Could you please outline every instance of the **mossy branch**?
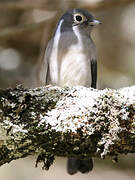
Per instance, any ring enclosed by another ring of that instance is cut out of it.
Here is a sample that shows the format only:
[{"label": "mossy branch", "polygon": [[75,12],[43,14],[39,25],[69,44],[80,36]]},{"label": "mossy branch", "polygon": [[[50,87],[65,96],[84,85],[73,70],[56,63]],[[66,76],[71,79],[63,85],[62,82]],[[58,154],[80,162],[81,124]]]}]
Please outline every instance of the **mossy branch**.
[{"label": "mossy branch", "polygon": [[109,156],[115,157],[120,154],[135,153],[135,86],[125,88],[117,90],[106,89],[102,90],[98,90],[82,87],[64,87],[64,88],[48,86],[34,89],[23,89],[20,85],[14,89],[0,90],[0,165],[4,164],[13,160],[25,157],[32,154],[38,154],[37,163],[42,161],[44,164],[43,168],[48,169],[53,162],[54,156],[77,157],[87,158],[87,157],[92,156],[102,158]]}]

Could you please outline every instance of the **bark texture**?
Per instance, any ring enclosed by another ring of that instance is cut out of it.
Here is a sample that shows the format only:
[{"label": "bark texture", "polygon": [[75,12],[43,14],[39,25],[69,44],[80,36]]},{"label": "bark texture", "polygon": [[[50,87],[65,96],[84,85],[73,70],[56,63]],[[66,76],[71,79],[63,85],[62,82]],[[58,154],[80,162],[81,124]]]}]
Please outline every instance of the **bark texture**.
[{"label": "bark texture", "polygon": [[62,87],[64,88],[50,86],[35,88],[37,89],[25,89],[18,85],[15,89],[0,90],[0,165],[2,165],[16,159],[25,157],[32,154],[37,154],[36,166],[39,162],[43,162],[43,168],[48,169],[53,162],[54,156],[77,157],[85,158],[95,156],[93,157],[104,158],[110,156],[115,159],[120,154],[135,153],[135,86],[124,88],[117,90],[106,89],[102,90],[98,90],[82,87]]}]

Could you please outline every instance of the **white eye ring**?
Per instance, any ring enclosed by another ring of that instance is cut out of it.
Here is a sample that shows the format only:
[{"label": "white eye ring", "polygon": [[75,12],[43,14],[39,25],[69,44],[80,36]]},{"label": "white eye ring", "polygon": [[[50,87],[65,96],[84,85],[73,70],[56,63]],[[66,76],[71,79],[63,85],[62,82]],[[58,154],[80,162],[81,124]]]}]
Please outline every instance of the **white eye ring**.
[{"label": "white eye ring", "polygon": [[80,14],[75,14],[74,18],[75,22],[80,23],[84,21],[84,16]]}]

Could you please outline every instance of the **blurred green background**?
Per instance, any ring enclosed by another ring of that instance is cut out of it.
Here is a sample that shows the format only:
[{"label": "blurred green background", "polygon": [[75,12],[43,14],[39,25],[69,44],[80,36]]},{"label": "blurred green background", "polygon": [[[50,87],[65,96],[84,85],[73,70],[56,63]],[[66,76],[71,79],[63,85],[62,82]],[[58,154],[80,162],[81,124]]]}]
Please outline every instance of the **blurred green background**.
[{"label": "blurred green background", "polygon": [[[0,0],[0,10],[1,14],[0,19],[0,88],[14,87],[17,84],[22,84],[26,87],[36,87],[38,83],[37,79],[38,67],[40,63],[40,57],[44,50],[49,39],[54,31],[57,22],[59,18],[67,9],[76,8],[83,8],[92,12],[96,18],[102,21],[102,25],[98,26],[92,33],[93,40],[95,41],[97,47],[98,59],[98,88],[102,89],[105,88],[119,88],[135,84],[135,0],[37,0]],[[130,154],[131,155],[126,155],[120,156],[119,161],[117,164],[112,163],[111,159],[103,160],[99,160],[95,159],[95,166],[93,171],[86,175],[78,174],[74,176],[69,176],[66,172],[66,158],[57,158],[55,164],[51,167],[49,171],[42,171],[40,167],[34,168],[36,157],[31,157],[24,159],[15,161],[0,167],[0,180],[46,180],[64,179],[67,180],[78,179],[108,180],[117,179],[130,180],[135,179],[135,174],[134,170],[135,164],[135,156]]]}]

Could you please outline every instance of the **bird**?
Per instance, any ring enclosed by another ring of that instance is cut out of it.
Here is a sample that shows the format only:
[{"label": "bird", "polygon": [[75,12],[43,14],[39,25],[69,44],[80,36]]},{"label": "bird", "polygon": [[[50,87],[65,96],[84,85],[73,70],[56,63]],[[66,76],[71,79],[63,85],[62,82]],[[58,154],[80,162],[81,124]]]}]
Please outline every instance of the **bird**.
[{"label": "bird", "polygon": [[[91,37],[92,28],[101,23],[99,20],[95,19],[93,15],[86,10],[82,9],[71,9],[64,13],[59,20],[57,25],[56,30],[47,45],[41,66],[39,72],[39,79],[42,85],[48,85],[50,84],[62,87],[65,86],[82,86],[96,88],[97,78],[97,62],[96,47]],[[88,159],[69,157],[67,161],[67,171],[71,176],[79,171],[82,173],[87,173],[93,169],[93,162],[92,158],[88,158]]]}]

